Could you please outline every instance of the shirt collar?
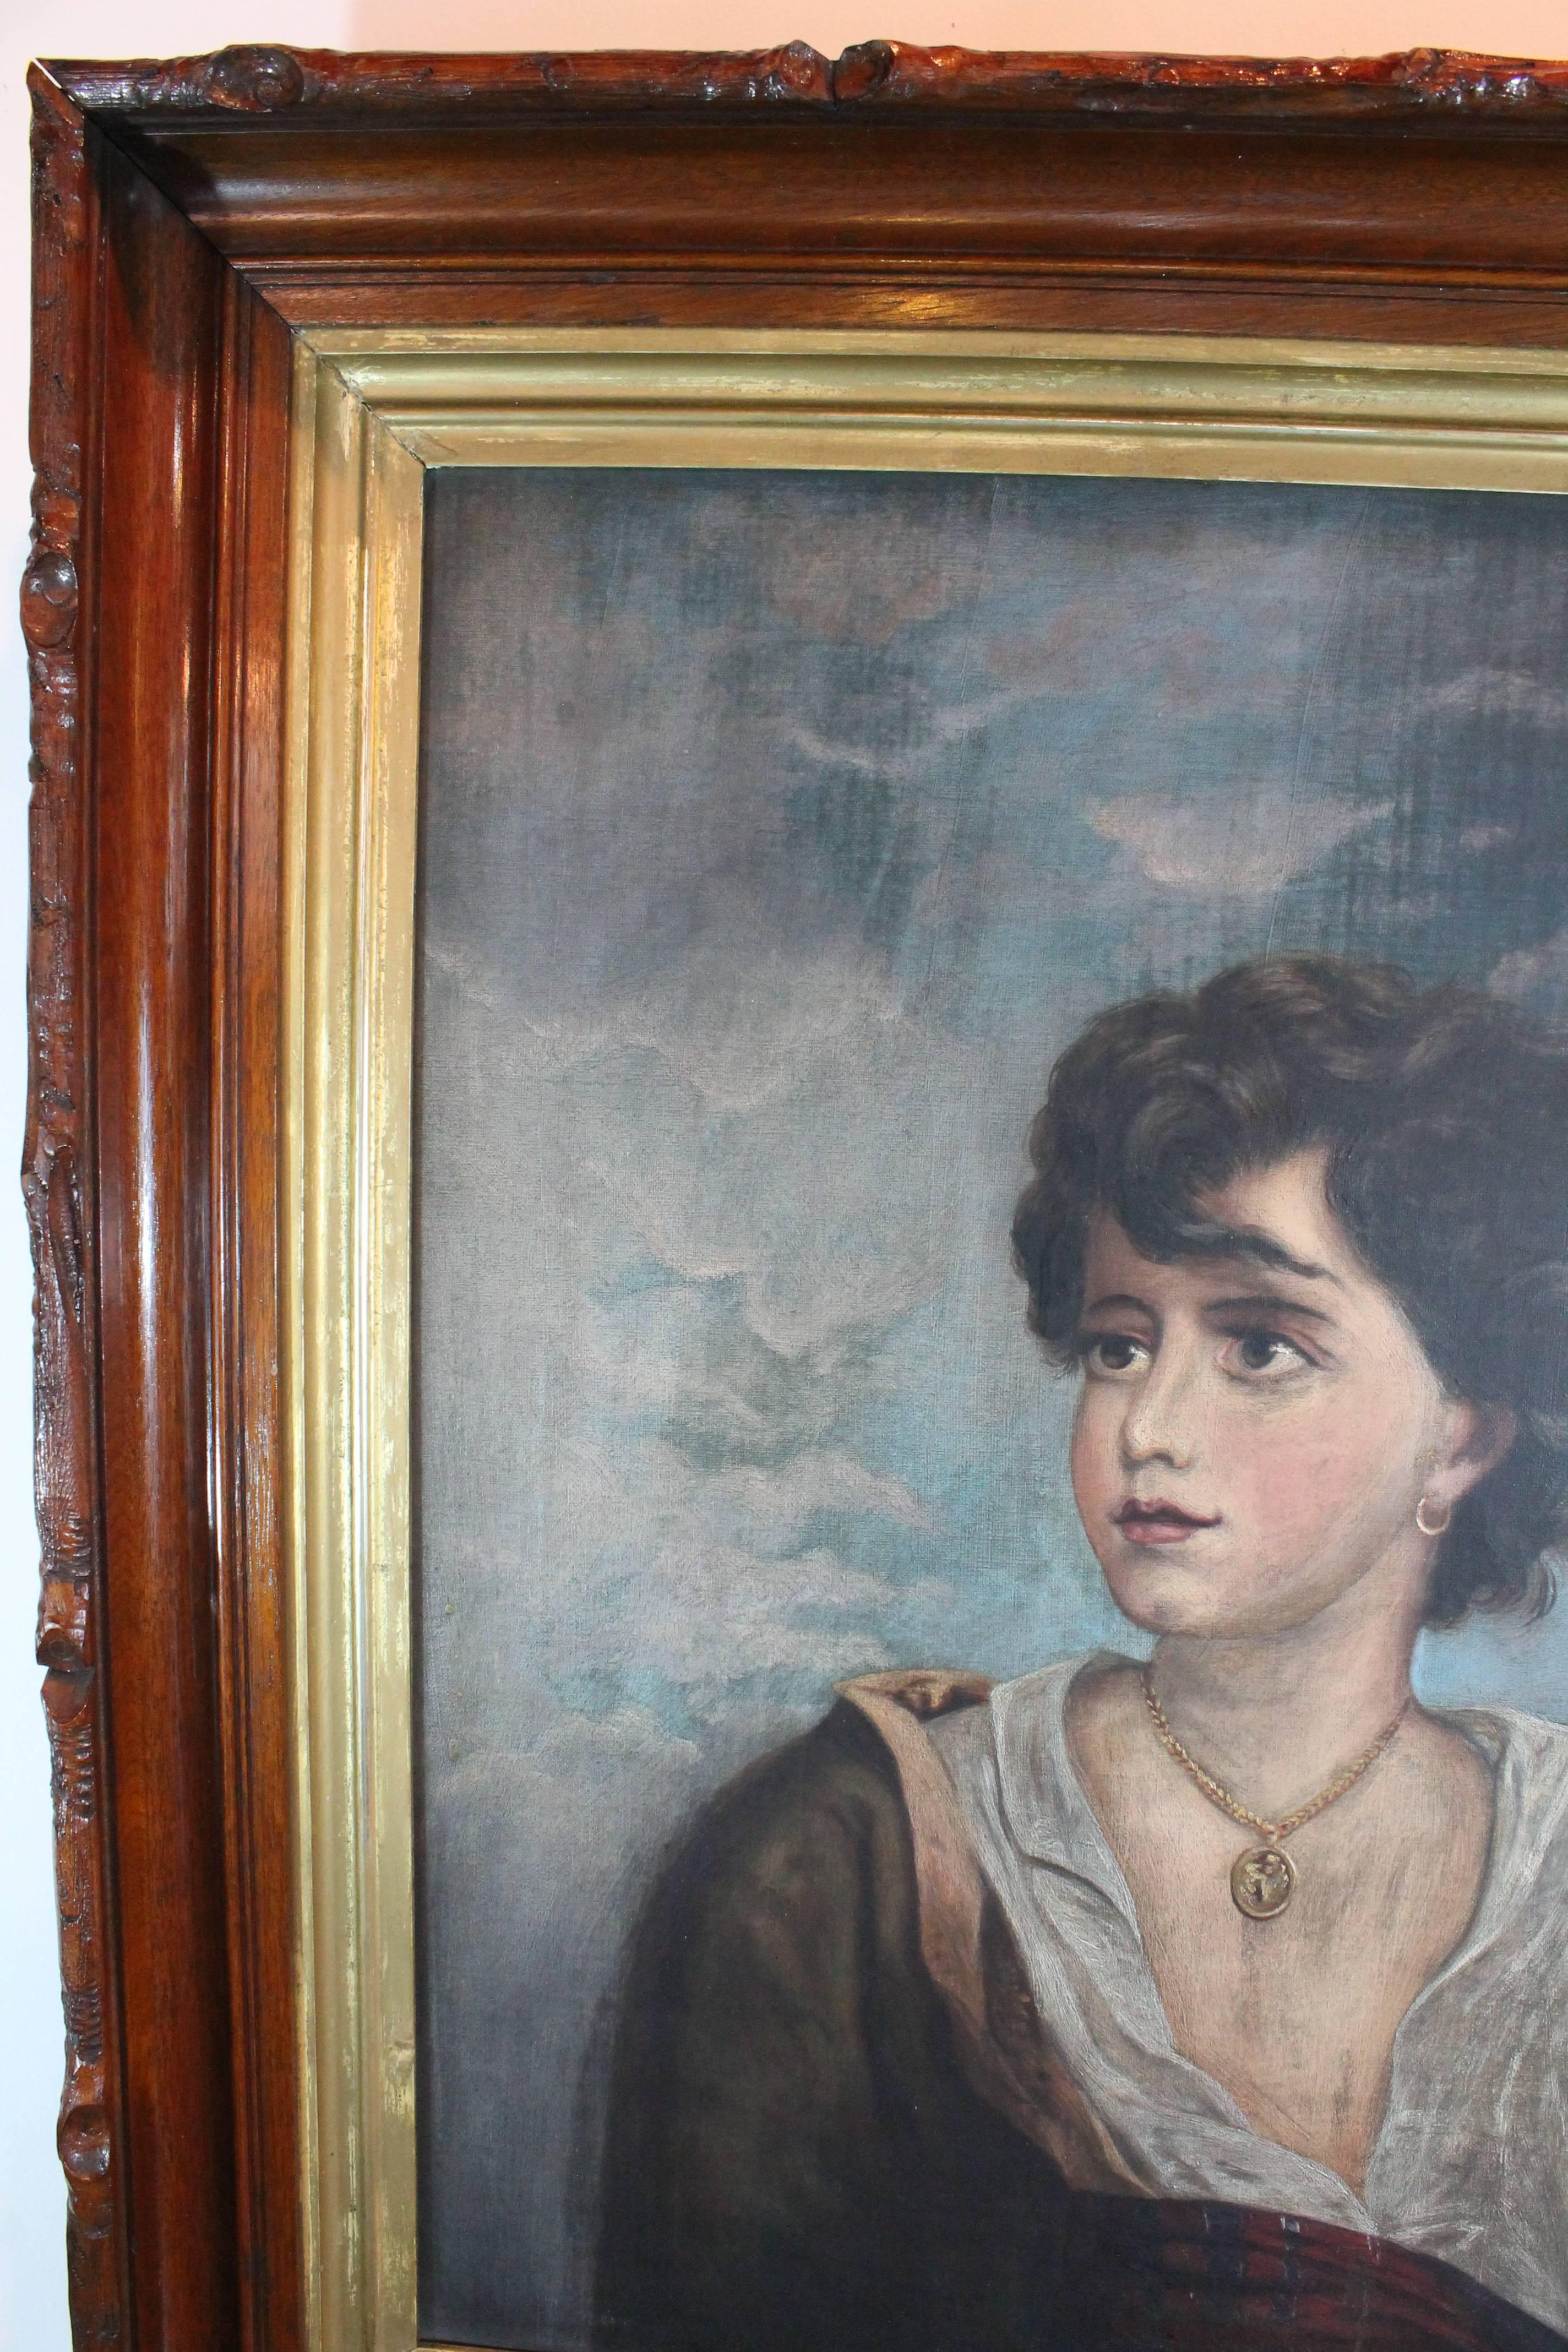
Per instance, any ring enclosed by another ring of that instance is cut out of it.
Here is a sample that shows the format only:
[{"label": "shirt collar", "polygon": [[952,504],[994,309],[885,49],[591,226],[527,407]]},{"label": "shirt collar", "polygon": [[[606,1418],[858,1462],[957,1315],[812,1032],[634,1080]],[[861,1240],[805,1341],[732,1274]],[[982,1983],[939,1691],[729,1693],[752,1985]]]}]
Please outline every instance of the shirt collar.
[{"label": "shirt collar", "polygon": [[1475,1913],[1458,1945],[1417,1997],[1417,2003],[1495,1939],[1531,1900],[1543,1872],[1552,1865],[1561,1876],[1564,1866],[1562,1845],[1568,1835],[1568,1728],[1510,1707],[1433,1708],[1432,1715],[1469,1738],[1492,1768],[1495,1809],[1486,1869]]},{"label": "shirt collar", "polygon": [[[1137,1928],[1136,1913],[1129,1888],[1073,1765],[1065,1725],[1068,1693],[1080,1670],[1137,1662],[1103,1649],[1059,1661],[996,1686],[989,1701],[1002,1811],[1014,1842],[1032,1859],[1092,1885]],[[1487,1868],[1477,1908],[1466,1934],[1418,1997],[1418,2002],[1496,1938],[1530,1899],[1551,1853],[1568,1834],[1568,1728],[1517,1710],[1488,1707],[1431,1711],[1471,1740],[1490,1763],[1494,1777],[1494,1817]]]},{"label": "shirt collar", "polygon": [[1067,1737],[1066,1706],[1070,1686],[1079,1672],[1099,1665],[1136,1663],[1102,1649],[1056,1663],[997,1686],[989,1700],[1003,1815],[1016,1844],[1032,1858],[1095,1885],[1136,1928],[1136,1915],[1125,1877],[1106,1839],[1074,1766]]}]

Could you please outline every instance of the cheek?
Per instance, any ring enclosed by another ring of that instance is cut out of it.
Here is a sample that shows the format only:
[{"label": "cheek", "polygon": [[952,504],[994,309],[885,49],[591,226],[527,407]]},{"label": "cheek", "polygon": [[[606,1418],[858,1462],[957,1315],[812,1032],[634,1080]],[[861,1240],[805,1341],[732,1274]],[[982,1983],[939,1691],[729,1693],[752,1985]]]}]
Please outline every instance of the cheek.
[{"label": "cheek", "polygon": [[1119,1496],[1121,1481],[1118,1439],[1120,1422],[1114,1389],[1085,1383],[1080,1391],[1072,1428],[1069,1451],[1070,1480],[1081,1517],[1089,1523],[1098,1505]]},{"label": "cheek", "polygon": [[1392,1422],[1373,1399],[1349,1396],[1300,1419],[1283,1412],[1262,1429],[1244,1467],[1237,1465],[1253,1508],[1276,1526],[1321,1527],[1338,1520],[1364,1521],[1369,1513],[1380,1519],[1404,1514],[1403,1481],[1389,1475],[1398,1467],[1404,1433],[1397,1418]]}]

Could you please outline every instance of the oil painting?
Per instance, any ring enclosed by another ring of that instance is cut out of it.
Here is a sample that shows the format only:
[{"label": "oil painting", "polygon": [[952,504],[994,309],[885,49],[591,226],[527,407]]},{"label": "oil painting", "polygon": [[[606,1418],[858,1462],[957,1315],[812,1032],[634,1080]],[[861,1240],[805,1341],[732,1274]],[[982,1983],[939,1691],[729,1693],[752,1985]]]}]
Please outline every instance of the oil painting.
[{"label": "oil painting", "polygon": [[1568,1526],[1568,562],[1558,500],[1502,493],[1031,476],[523,467],[431,473],[426,492],[414,1213],[420,2327],[430,2341],[534,2352],[956,2352],[1179,2344],[1548,2347],[1568,2340],[1568,1644],[1552,1567]]}]

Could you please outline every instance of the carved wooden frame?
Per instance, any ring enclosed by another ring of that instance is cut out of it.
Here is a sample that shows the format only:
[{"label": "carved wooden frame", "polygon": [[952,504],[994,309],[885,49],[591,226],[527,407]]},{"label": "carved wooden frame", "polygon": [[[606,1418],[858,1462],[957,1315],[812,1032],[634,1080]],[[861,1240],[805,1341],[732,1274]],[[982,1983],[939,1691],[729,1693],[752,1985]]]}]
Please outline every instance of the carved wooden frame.
[{"label": "carved wooden frame", "polygon": [[59,2142],[70,2191],[71,2300],[78,2344],[292,2351],[307,2343],[283,1452],[282,914],[291,343],[301,330],[641,327],[1228,336],[1544,352],[1568,350],[1568,68],[1438,55],[1325,66],[935,54],[873,42],[831,63],[798,45],[760,57],[347,58],[249,47],[195,60],[35,68],[35,538],[22,593],[34,696],[32,1076],[24,1176],[37,1264],[37,1488],[44,1576],[39,1645],[54,1755],[68,2061]]}]

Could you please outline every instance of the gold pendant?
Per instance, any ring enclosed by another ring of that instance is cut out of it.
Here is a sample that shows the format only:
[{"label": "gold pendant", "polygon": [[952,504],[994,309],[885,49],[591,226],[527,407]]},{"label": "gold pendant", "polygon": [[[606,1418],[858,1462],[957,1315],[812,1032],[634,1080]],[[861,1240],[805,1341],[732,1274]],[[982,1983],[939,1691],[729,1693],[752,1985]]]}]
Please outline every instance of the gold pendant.
[{"label": "gold pendant", "polygon": [[1247,1849],[1237,1857],[1230,1873],[1231,1893],[1237,1908],[1248,1918],[1261,1922],[1276,1917],[1288,1906],[1298,1883],[1298,1872],[1289,1853],[1279,1845],[1270,1844]]}]

